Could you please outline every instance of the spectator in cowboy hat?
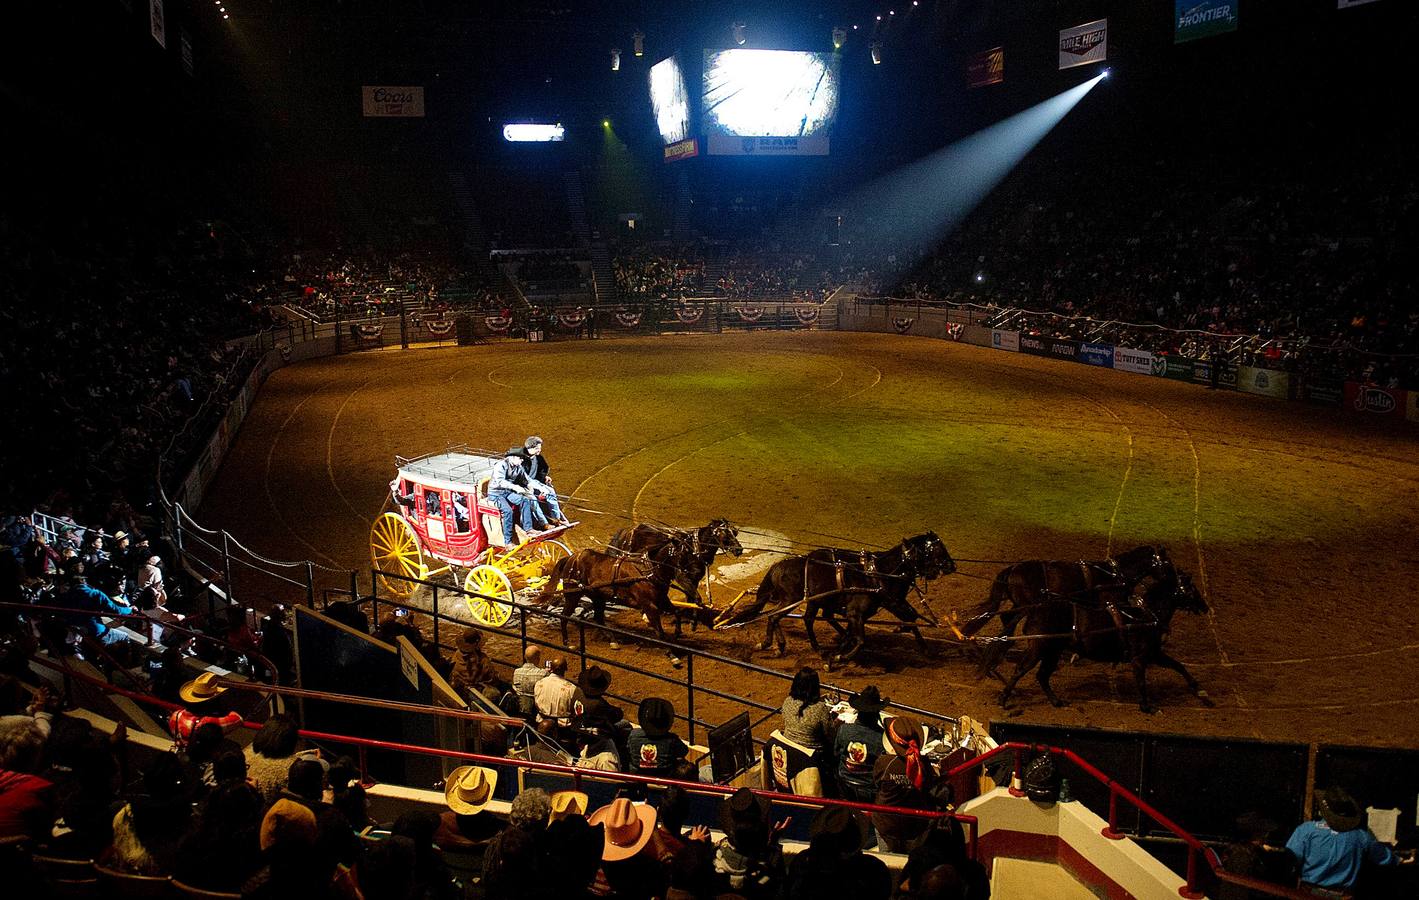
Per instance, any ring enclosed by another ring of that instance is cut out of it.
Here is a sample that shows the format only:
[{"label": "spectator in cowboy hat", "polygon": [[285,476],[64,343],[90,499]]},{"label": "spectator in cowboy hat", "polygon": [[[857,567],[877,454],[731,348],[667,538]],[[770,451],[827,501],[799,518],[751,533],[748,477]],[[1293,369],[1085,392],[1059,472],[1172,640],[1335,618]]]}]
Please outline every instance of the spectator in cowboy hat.
[{"label": "spectator in cowboy hat", "polygon": [[574,790],[565,790],[552,793],[550,799],[549,823],[557,821],[573,816],[585,817],[588,808],[589,798],[587,794]]},{"label": "spectator in cowboy hat", "polygon": [[856,721],[840,725],[835,735],[833,745],[838,786],[844,798],[861,802],[872,802],[876,793],[873,778],[875,763],[883,751],[884,729],[880,714],[891,702],[881,697],[877,686],[870,685],[850,698],[849,704],[856,712]]},{"label": "spectator in cowboy hat", "polygon": [[244,718],[238,713],[228,710],[220,698],[228,689],[220,684],[220,677],[211,672],[203,672],[194,679],[185,683],[178,691],[179,698],[186,706],[173,712],[169,717],[168,724],[169,730],[179,747],[187,745],[196,729],[204,724],[214,724],[226,732],[242,723]]},{"label": "spectator in cowboy hat", "polygon": [[[884,754],[879,756],[874,766],[875,802],[880,805],[923,810],[936,809],[938,805],[933,795],[938,786],[938,780],[930,762],[920,753],[925,741],[925,731],[920,722],[905,716],[897,716],[888,721],[883,737]],[[872,820],[883,848],[891,852],[908,852],[924,835],[930,824],[930,818],[873,813]]]},{"label": "spectator in cowboy hat", "polygon": [[483,646],[483,633],[479,629],[468,627],[460,634],[455,643],[459,658],[451,673],[451,686],[466,700],[471,699],[471,692],[476,691],[487,698],[496,700],[512,689],[511,685],[499,677]]},{"label": "spectator in cowboy hat", "polygon": [[461,766],[450,773],[445,783],[445,802],[447,809],[441,814],[434,840],[438,846],[448,849],[464,851],[485,846],[502,828],[502,822],[487,810],[496,789],[498,774],[495,769],[473,766]]},{"label": "spectator in cowboy hat", "polygon": [[726,890],[750,899],[776,897],[782,884],[784,873],[783,855],[777,839],[778,834],[788,823],[787,818],[776,825],[771,822],[769,801],[748,788],[741,788],[719,805],[719,823],[726,836],[716,847],[714,869]]},{"label": "spectator in cowboy hat", "polygon": [[662,698],[650,697],[641,702],[638,712],[638,726],[632,730],[628,738],[629,763],[631,771],[643,774],[682,779],[694,779],[697,774],[693,765],[687,761],[689,746],[671,731],[674,721],[674,708],[670,701]]},{"label": "spectator in cowboy hat", "polygon": [[1301,885],[1338,896],[1348,896],[1366,862],[1376,865],[1393,865],[1397,860],[1389,846],[1378,841],[1363,824],[1364,814],[1359,804],[1343,789],[1333,786],[1316,794],[1316,819],[1303,823],[1295,829],[1285,847],[1299,860]]},{"label": "spectator in cowboy hat", "polygon": [[645,803],[635,802],[626,797],[619,797],[610,804],[595,811],[587,820],[593,826],[604,825],[601,873],[614,894],[635,897],[660,896],[668,885],[668,874],[651,849],[657,816],[655,808]]},{"label": "spectator in cowboy hat", "polygon": [[885,863],[879,858],[862,853],[864,828],[857,815],[850,809],[838,806],[825,806],[816,814],[810,826],[810,843],[808,848],[797,855],[790,866],[783,895],[786,900],[814,900],[821,897],[835,896],[850,897],[856,900],[886,900],[892,892],[892,876]]}]

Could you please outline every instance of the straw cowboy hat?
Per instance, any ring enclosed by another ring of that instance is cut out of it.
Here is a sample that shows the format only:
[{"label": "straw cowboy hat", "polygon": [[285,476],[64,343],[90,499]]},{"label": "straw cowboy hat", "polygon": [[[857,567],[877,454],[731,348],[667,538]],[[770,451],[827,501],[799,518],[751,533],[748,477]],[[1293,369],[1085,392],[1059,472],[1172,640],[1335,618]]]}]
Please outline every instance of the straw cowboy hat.
[{"label": "straw cowboy hat", "polygon": [[498,777],[496,770],[474,766],[461,766],[451,772],[445,783],[445,801],[448,808],[456,814],[465,815],[473,815],[483,810],[492,800]]},{"label": "straw cowboy hat", "polygon": [[646,804],[636,804],[625,798],[618,798],[609,805],[596,810],[587,821],[593,826],[600,824],[605,826],[605,840],[602,852],[603,861],[615,861],[628,859],[637,854],[650,841],[656,821],[656,809]]},{"label": "straw cowboy hat", "polygon": [[588,808],[589,798],[587,794],[579,791],[571,790],[556,791],[550,796],[551,808],[549,821],[557,821],[572,816],[584,816]]},{"label": "straw cowboy hat", "polygon": [[182,686],[179,691],[179,695],[183,701],[190,703],[199,703],[213,698],[225,692],[227,688],[218,684],[219,676],[210,672],[204,672]]}]

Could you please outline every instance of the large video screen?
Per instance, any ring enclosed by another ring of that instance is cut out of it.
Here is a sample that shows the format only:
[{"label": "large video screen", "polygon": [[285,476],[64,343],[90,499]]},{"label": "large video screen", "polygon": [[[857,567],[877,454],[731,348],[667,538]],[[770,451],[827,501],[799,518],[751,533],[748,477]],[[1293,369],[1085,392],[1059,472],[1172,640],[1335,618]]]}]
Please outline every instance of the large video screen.
[{"label": "large video screen", "polygon": [[690,120],[690,107],[688,90],[682,70],[676,57],[670,57],[650,68],[648,78],[652,108],[662,140],[667,145],[689,138]]},{"label": "large video screen", "polygon": [[[755,149],[790,148],[781,152],[826,153],[826,134],[837,113],[839,91],[837,61],[834,54],[779,50],[731,49],[706,51],[703,78],[703,117],[711,152],[751,152],[749,143],[726,140],[722,138],[775,138],[788,140],[754,142]],[[804,148],[822,146],[822,150]]]}]

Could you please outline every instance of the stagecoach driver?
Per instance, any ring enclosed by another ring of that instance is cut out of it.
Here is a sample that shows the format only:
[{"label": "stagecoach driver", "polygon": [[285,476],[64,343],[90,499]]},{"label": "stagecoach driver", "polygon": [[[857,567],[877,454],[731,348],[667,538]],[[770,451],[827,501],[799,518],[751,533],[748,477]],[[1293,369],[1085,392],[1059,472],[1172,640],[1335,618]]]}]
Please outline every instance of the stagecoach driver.
[{"label": "stagecoach driver", "polygon": [[524,453],[526,457],[527,474],[534,492],[545,506],[548,517],[553,525],[569,525],[569,521],[563,514],[550,475],[550,465],[542,454],[543,439],[536,435],[527,437],[524,443]]},{"label": "stagecoach driver", "polygon": [[529,533],[534,531],[534,507],[536,503],[518,448],[514,448],[493,466],[490,478],[488,496],[499,509],[503,534],[503,544],[510,547],[515,545],[514,514],[515,508],[523,531]]}]

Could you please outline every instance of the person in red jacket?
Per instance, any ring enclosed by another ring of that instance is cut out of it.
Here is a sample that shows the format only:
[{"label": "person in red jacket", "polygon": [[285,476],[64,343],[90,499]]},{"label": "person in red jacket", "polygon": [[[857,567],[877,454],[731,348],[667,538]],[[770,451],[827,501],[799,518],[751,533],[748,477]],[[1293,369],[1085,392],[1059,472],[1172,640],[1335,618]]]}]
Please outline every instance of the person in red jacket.
[{"label": "person in red jacket", "polygon": [[45,743],[43,734],[33,718],[26,716],[7,716],[0,719],[0,838],[25,836],[38,840],[48,837],[55,818],[53,783],[32,773],[39,769]]},{"label": "person in red jacket", "polygon": [[238,713],[219,707],[217,698],[228,690],[218,684],[218,676],[210,672],[204,672],[195,679],[183,685],[179,692],[181,699],[190,706],[175,711],[169,716],[168,726],[175,742],[181,747],[186,746],[194,731],[203,724],[214,723],[226,732],[242,723],[244,718]]}]

